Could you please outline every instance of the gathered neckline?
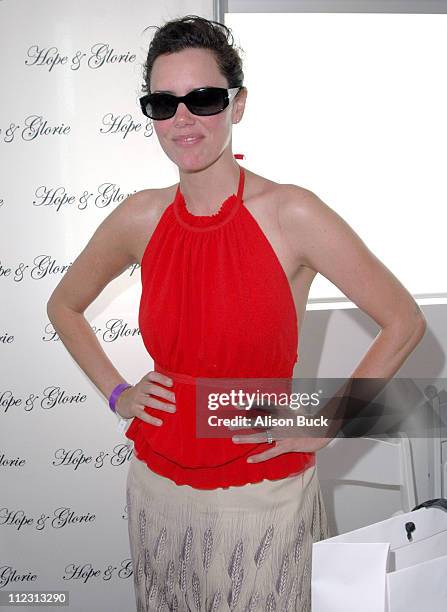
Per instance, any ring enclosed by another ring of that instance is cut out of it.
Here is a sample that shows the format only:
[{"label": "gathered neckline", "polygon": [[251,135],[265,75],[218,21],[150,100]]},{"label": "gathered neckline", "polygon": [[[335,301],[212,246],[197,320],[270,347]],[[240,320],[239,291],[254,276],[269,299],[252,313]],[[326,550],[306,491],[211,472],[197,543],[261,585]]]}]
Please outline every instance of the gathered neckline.
[{"label": "gathered neckline", "polygon": [[190,212],[187,207],[185,199],[180,189],[180,185],[178,185],[173,203],[174,210],[177,218],[181,225],[190,229],[198,231],[203,231],[220,227],[229,221],[236,213],[243,200],[244,181],[245,175],[243,168],[240,166],[239,182],[237,192],[230,195],[222,202],[219,208],[216,212],[209,215],[196,215]]}]

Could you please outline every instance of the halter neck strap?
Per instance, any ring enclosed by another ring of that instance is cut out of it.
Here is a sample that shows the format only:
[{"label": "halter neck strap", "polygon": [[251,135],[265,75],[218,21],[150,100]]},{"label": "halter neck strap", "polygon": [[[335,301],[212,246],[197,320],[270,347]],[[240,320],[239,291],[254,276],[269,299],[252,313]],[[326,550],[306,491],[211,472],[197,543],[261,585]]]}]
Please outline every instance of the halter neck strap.
[{"label": "halter neck strap", "polygon": [[244,189],[245,179],[245,173],[241,165],[240,168],[240,172],[238,188],[237,193],[237,200],[242,201]]}]

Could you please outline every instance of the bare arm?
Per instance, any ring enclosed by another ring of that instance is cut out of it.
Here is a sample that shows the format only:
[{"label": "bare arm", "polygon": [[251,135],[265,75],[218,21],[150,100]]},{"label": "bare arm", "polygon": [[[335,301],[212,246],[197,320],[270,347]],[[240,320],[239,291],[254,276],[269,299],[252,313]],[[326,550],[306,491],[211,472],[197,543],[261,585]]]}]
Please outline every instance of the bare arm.
[{"label": "bare arm", "polygon": [[288,186],[289,192],[286,204],[280,208],[280,221],[282,230],[290,247],[299,261],[326,277],[335,285],[353,302],[377,322],[381,330],[351,376],[355,378],[392,378],[424,335],[426,324],[423,314],[412,296],[392,273],[368,248],[356,233],[342,218],[311,191],[293,186]]},{"label": "bare arm", "polygon": [[[141,222],[150,234],[149,224],[155,228],[159,213],[155,205],[148,204],[149,189],[128,197],[99,226],[84,249],[70,267],[53,292],[47,304],[47,314],[64,345],[81,368],[107,399],[116,385],[125,382],[123,376],[117,371],[102,348],[83,313],[110,281],[117,277],[127,269],[138,257],[132,253],[139,251],[133,247],[137,238],[136,234],[137,228]],[[169,412],[175,412],[175,394],[159,385],[172,385],[171,379],[157,372],[149,371],[138,383],[121,393],[116,404],[117,413],[126,418],[137,417],[154,425],[160,425],[164,422],[146,411],[146,406]],[[153,396],[167,399],[168,403]]]},{"label": "bare arm", "polygon": [[131,209],[137,206],[139,194],[129,197],[113,210],[111,214],[105,218],[96,230],[85,247],[67,271],[51,295],[47,305],[47,313],[50,320],[64,345],[78,364],[107,399],[117,384],[125,382],[124,378],[115,368],[102,348],[84,315],[85,310],[111,281],[123,273],[135,261],[130,248],[133,235],[133,222],[136,212]]},{"label": "bare arm", "polygon": [[[326,277],[360,308],[376,321],[381,330],[348,380],[328,402],[314,416],[328,418],[329,426],[323,427],[293,428],[293,436],[288,431],[284,439],[277,427],[269,428],[277,439],[275,445],[260,453],[248,457],[247,462],[252,463],[262,462],[286,452],[315,452],[327,445],[330,441],[346,424],[352,425],[349,432],[342,431],[349,436],[364,435],[358,428],[355,433],[352,426],[362,425],[362,421],[352,420],[381,390],[394,375],[423,336],[426,325],[424,316],[412,296],[398,280],[367,247],[361,239],[344,220],[311,191],[289,184],[285,188],[284,199],[278,210],[281,233],[296,262]],[[259,441],[258,434],[239,437],[239,442],[265,441],[265,437]]]},{"label": "bare arm", "polygon": [[[362,414],[362,410],[373,401],[399,369],[423,337],[426,326],[425,318],[412,296],[392,273],[369,249],[356,233],[342,218],[311,191],[291,186],[286,206],[280,207],[281,227],[288,244],[299,262],[326,277],[382,328],[357,366],[333,397],[325,404],[318,414],[329,418],[329,426],[322,439],[321,428],[316,428],[303,446],[302,441],[290,440],[285,443],[296,450],[317,451],[342,429],[344,435],[352,436],[365,435],[364,427],[369,421],[355,418]],[[308,427],[305,435],[310,435],[311,431]]]}]

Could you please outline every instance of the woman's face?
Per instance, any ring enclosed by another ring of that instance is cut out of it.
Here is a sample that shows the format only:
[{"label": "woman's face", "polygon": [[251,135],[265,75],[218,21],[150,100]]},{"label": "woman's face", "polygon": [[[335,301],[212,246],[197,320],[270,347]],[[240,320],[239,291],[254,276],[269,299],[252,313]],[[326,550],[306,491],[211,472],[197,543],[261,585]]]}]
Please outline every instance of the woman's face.
[{"label": "woman's face", "polygon": [[[194,171],[208,166],[216,160],[228,146],[231,140],[232,124],[240,120],[244,109],[246,90],[239,90],[238,96],[220,113],[210,116],[198,116],[191,113],[183,103],[179,103],[175,116],[169,119],[152,121],[161,146],[168,157],[183,171]],[[194,89],[209,86],[229,88],[227,80],[219,71],[214,54],[210,50],[190,48],[175,53],[158,56],[154,63],[151,75],[151,92],[162,91],[169,92],[181,97]],[[200,137],[196,143],[189,145],[181,144],[175,139],[187,135],[195,135]]]}]

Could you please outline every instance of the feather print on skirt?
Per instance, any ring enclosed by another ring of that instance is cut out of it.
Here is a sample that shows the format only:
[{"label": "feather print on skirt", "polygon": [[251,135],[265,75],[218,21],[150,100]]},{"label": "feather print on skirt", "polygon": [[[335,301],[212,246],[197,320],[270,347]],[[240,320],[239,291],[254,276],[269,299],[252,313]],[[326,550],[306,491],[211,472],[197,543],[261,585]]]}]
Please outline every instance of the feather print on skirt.
[{"label": "feather print on skirt", "polygon": [[217,612],[217,611],[220,607],[221,602],[222,598],[222,595],[220,591],[217,591],[214,596],[212,602],[210,609],[209,607],[209,612]]},{"label": "feather print on skirt", "polygon": [[164,545],[166,541],[166,536],[167,530],[164,526],[160,533],[156,546],[154,553],[154,557],[156,561],[158,560],[162,553]]},{"label": "feather print on skirt", "polygon": [[278,595],[282,595],[284,591],[286,584],[288,575],[289,561],[289,555],[287,552],[284,557],[279,576],[277,581],[276,588]]},{"label": "feather print on skirt", "polygon": [[134,456],[130,464],[127,481],[128,524],[137,612],[310,612],[311,543],[329,537],[325,509],[315,465],[297,475],[285,479],[211,490],[195,489],[186,485],[181,486],[149,469],[146,464]]},{"label": "feather print on skirt", "polygon": [[276,610],[276,601],[273,592],[270,592],[267,598],[266,612],[275,612]]}]

